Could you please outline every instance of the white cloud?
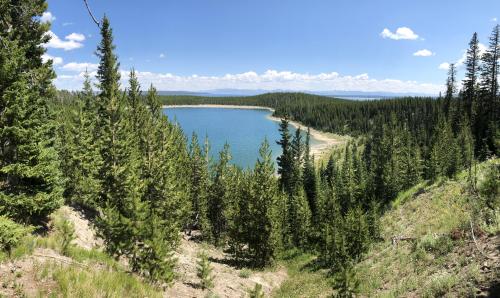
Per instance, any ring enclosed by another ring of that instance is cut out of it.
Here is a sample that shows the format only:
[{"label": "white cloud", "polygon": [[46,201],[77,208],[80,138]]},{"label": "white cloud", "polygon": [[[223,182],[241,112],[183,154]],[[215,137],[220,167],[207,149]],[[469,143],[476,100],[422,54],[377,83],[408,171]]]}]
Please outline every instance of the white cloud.
[{"label": "white cloud", "polygon": [[72,33],[68,35],[64,38],[71,41],[82,42],[85,40],[85,36],[83,34],[77,33]]},{"label": "white cloud", "polygon": [[55,57],[48,54],[43,54],[42,56],[42,60],[44,63],[48,61],[48,60],[52,60],[53,61],[53,65],[59,65],[63,63],[63,58],[59,57]]},{"label": "white cloud", "polygon": [[450,66],[450,64],[446,62],[444,62],[440,64],[438,68],[442,70],[448,70]]},{"label": "white cloud", "polygon": [[164,58],[165,57],[164,53],[160,53],[159,58]]},{"label": "white cloud", "polygon": [[492,22],[496,22],[499,20],[495,17],[491,19]]},{"label": "white cloud", "polygon": [[64,26],[69,26],[75,24],[72,22],[65,22],[61,25]]},{"label": "white cloud", "polygon": [[431,51],[427,49],[423,49],[421,50],[420,50],[414,53],[413,56],[424,57],[434,56],[436,54]]},{"label": "white cloud", "polygon": [[[462,68],[464,65],[466,61],[467,57],[467,50],[463,50],[462,55],[459,59],[454,62],[456,68]],[[481,43],[479,43],[478,46],[479,50],[479,54],[482,55],[487,51],[487,46]],[[450,63],[446,62],[442,63],[441,63],[438,68],[441,69],[445,70],[449,69]]]},{"label": "white cloud", "polygon": [[[75,49],[83,47],[83,44],[75,40],[71,40],[67,39],[65,40],[61,40],[56,34],[49,30],[46,34],[50,36],[52,38],[45,45],[46,48],[52,48],[63,49],[66,51]],[[68,35],[69,36],[72,34]]]},{"label": "white cloud", "polygon": [[[158,73],[137,71],[136,73],[142,86],[148,86],[152,84],[159,90],[178,90],[203,91],[217,89],[249,89],[270,90],[311,91],[348,91],[418,93],[438,94],[443,89],[442,85],[429,84],[412,81],[404,81],[393,79],[372,79],[366,73],[354,76],[347,75],[343,76],[336,72],[313,74],[285,71],[269,70],[262,73],[251,71],[241,73],[216,76],[195,75],[181,76],[169,73]],[[81,89],[83,78],[83,73],[71,76],[59,76],[55,82],[57,88],[74,90]],[[128,71],[121,70],[122,86],[127,86]]]},{"label": "white cloud", "polygon": [[44,12],[41,17],[40,20],[42,23],[52,23],[56,18],[57,17],[53,16],[51,12]]},{"label": "white cloud", "polygon": [[[464,50],[462,55],[460,59],[456,62],[456,66],[459,67],[463,66],[465,64],[467,57],[467,50]],[[480,43],[478,45],[479,50],[479,54],[482,55],[486,52],[487,48],[484,44]]]},{"label": "white cloud", "polygon": [[70,62],[61,67],[61,69],[68,71],[78,72],[82,72],[86,70],[89,72],[95,71],[98,67],[98,64],[88,63],[84,63]]},{"label": "white cloud", "polygon": [[383,38],[387,38],[395,40],[415,40],[419,38],[419,36],[413,32],[413,30],[407,27],[398,27],[395,33],[391,32],[388,28],[385,28],[380,34]]}]

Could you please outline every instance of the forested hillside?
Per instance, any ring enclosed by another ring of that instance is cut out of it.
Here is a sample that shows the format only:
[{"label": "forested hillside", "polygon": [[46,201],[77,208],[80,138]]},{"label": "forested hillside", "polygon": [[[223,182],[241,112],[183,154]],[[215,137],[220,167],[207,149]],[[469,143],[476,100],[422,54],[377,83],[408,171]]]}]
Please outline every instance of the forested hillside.
[{"label": "forested hillside", "polygon": [[[439,98],[408,98],[374,101],[346,101],[304,94],[268,94],[247,98],[159,97],[153,85],[144,94],[134,69],[130,71],[127,86],[120,86],[120,68],[110,21],[107,17],[97,22],[101,40],[96,51],[99,62],[96,78],[87,74],[81,92],[57,92],[51,82],[54,76],[53,61],[42,62],[50,24],[39,21],[46,8],[45,1],[24,1],[2,0],[0,4],[1,15],[0,78],[0,263],[30,256],[36,247],[48,247],[69,258],[85,258],[93,261],[67,272],[55,270],[55,279],[62,293],[72,293],[66,286],[80,274],[87,280],[106,280],[102,289],[111,293],[124,283],[138,296],[160,292],[179,280],[174,253],[179,250],[182,234],[224,251],[228,257],[224,262],[238,268],[268,270],[277,264],[288,266],[290,278],[276,295],[284,297],[317,295],[294,292],[294,279],[308,268],[316,268],[320,279],[330,281],[333,288],[322,292],[348,298],[358,293],[377,294],[376,285],[371,284],[369,263],[377,247],[386,246],[390,237],[416,238],[414,253],[420,261],[429,257],[427,252],[441,249],[440,244],[418,238],[424,234],[392,235],[402,231],[390,225],[404,222],[393,215],[403,196],[420,185],[459,180],[461,192],[468,196],[459,202],[467,225],[455,223],[441,232],[465,235],[473,229],[491,237],[499,233],[499,165],[496,159],[499,146],[499,109],[498,78],[500,50],[500,26],[495,26],[486,53],[480,56],[477,35],[472,38],[465,63],[467,67],[462,89],[458,92],[455,65],[450,65],[446,94]],[[282,150],[275,170],[268,141],[263,140],[254,168],[242,169],[230,163],[232,150],[226,145],[215,161],[210,158],[210,141],[193,136],[189,144],[180,127],[170,122],[162,113],[162,104],[182,104],[207,103],[264,105],[275,109],[275,115],[281,117],[279,144]],[[300,131],[290,134],[289,118],[319,129],[353,136],[352,140],[333,151],[327,163],[318,165],[310,153],[309,132],[304,140]],[[102,252],[73,250],[75,227],[72,222],[57,219],[54,212],[64,205],[84,211],[102,242]],[[214,289],[213,260],[201,251],[197,269],[198,284],[187,284],[209,294]],[[378,272],[379,287],[402,288],[382,272]],[[408,294],[425,286],[421,279],[410,279],[415,284],[401,291]],[[88,270],[97,261],[111,272],[107,281],[101,271]],[[250,297],[263,297],[262,286],[258,282],[248,291]],[[432,297],[454,290],[463,275],[443,291],[429,292]],[[437,197],[431,197],[436,206],[455,212]],[[293,260],[308,259],[299,270],[293,266]],[[474,279],[467,290],[473,292],[482,280]],[[453,246],[446,237],[431,240]],[[16,295],[23,296],[23,289],[17,284]],[[44,237],[56,233],[56,239]],[[414,257],[407,262],[418,262]]]}]

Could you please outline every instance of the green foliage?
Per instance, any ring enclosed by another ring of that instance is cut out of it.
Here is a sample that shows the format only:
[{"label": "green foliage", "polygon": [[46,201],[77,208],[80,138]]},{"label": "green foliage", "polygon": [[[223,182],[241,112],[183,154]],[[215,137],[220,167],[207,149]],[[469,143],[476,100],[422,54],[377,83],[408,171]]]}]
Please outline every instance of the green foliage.
[{"label": "green foliage", "polygon": [[51,81],[54,77],[51,62],[43,63],[42,56],[45,52],[44,44],[50,39],[47,33],[50,25],[41,23],[39,18],[48,6],[44,1],[20,1],[11,3],[2,3],[2,13],[4,17],[0,27],[2,46],[0,50],[0,106],[0,214],[9,216],[19,222],[27,223],[42,220],[62,203],[62,177],[60,172],[58,156],[54,146],[56,125],[50,103],[55,94]]},{"label": "green foliage", "polygon": [[238,274],[239,277],[244,278],[249,278],[252,272],[251,271],[251,270],[244,268],[246,269],[242,269]]},{"label": "green foliage", "polygon": [[215,286],[214,285],[213,281],[214,277],[212,273],[213,269],[208,258],[208,257],[207,253],[203,251],[199,254],[199,258],[197,262],[197,276],[200,280],[200,285],[203,290],[210,289],[211,289]]},{"label": "green foliage", "polygon": [[484,172],[484,178],[479,181],[478,188],[479,193],[485,205],[489,208],[493,210],[498,210],[500,207],[500,163],[491,161],[493,162],[488,163]]},{"label": "green foliage", "polygon": [[265,296],[262,289],[262,285],[258,283],[256,283],[254,288],[250,291],[249,292],[249,297],[252,298],[264,298]]},{"label": "green foliage", "polygon": [[66,180],[65,190],[64,194],[68,202],[94,209],[98,207],[99,201],[100,186],[99,171],[102,165],[102,159],[99,149],[100,140],[96,137],[97,126],[97,111],[95,106],[94,97],[89,75],[86,72],[83,91],[78,94],[76,100],[67,106],[60,107],[59,120],[61,124],[58,132],[59,148],[59,154],[61,157],[61,167]]},{"label": "green foliage", "polygon": [[422,249],[427,252],[430,252],[439,257],[447,254],[451,252],[454,246],[452,239],[447,235],[441,235],[443,236],[435,237],[430,235],[422,238],[416,245],[416,250]]},{"label": "green foliage", "polygon": [[57,233],[60,243],[61,251],[63,255],[67,255],[69,254],[69,250],[71,246],[71,242],[75,239],[75,228],[73,223],[67,219],[65,218],[56,218],[55,221],[54,226],[56,234]]},{"label": "green foliage", "polygon": [[358,293],[359,281],[356,279],[355,272],[351,266],[348,265],[341,268],[335,275],[333,279],[333,286],[336,291],[336,293],[332,296],[342,298],[349,298],[353,297]]},{"label": "green foliage", "polygon": [[233,195],[231,211],[227,213],[229,224],[229,235],[230,241],[235,257],[248,262],[253,266],[258,267],[263,267],[271,264],[281,250],[282,226],[280,215],[282,212],[280,204],[281,197],[278,191],[278,184],[274,174],[274,168],[268,143],[265,139],[260,149],[260,156],[256,163],[254,170],[249,173],[243,173],[240,177],[244,180],[235,188],[239,188],[238,195]]},{"label": "green foliage", "polygon": [[110,297],[162,297],[160,292],[146,283],[144,283],[138,278],[124,271],[104,270],[88,268],[83,270],[81,268],[72,266],[64,267],[56,266],[53,268],[47,268],[49,276],[54,280],[57,286],[52,293],[56,296],[67,297],[97,297],[101,296]]},{"label": "green foliage", "polygon": [[[84,83],[84,90],[58,106],[62,113],[59,120],[61,124],[59,145],[64,173],[67,178],[65,195],[68,201],[97,211],[100,216],[96,217],[97,232],[103,239],[108,253],[116,257],[127,257],[133,272],[139,273],[153,283],[170,283],[173,279],[173,269],[175,262],[172,253],[179,241],[179,230],[186,221],[191,207],[186,199],[189,195],[188,180],[188,155],[185,139],[179,127],[169,123],[162,113],[156,90],[151,85],[146,96],[142,96],[135,70],[130,72],[129,88],[125,94],[119,90],[119,65],[114,50],[112,30],[108,19],[104,17],[101,28],[102,39],[96,51],[100,61],[97,77],[99,92],[97,96],[93,93],[88,75]],[[64,237],[69,244],[70,238]]]},{"label": "green foliage", "polygon": [[33,227],[20,225],[9,219],[3,216],[0,216],[0,251],[6,251],[9,256],[11,255],[13,249],[22,242],[23,239],[27,236],[33,231]]}]

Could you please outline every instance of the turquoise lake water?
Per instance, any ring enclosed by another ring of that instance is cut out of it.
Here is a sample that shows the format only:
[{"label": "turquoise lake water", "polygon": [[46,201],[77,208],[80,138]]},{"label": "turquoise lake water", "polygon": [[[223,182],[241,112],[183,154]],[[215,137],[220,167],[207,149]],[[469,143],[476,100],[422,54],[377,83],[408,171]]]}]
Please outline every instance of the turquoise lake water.
[{"label": "turquoise lake water", "polygon": [[[164,112],[170,120],[179,123],[189,140],[195,131],[201,143],[207,135],[211,145],[211,153],[212,157],[216,157],[218,153],[223,147],[226,142],[230,145],[233,163],[244,168],[253,167],[258,157],[258,150],[265,137],[270,144],[274,161],[281,153],[280,147],[275,142],[280,139],[278,128],[279,123],[266,118],[272,113],[270,111],[262,109],[237,109],[221,108],[183,107],[181,108],[165,108]],[[290,125],[290,132],[295,134],[295,129]],[[316,143],[316,140],[312,139],[311,144]]]}]

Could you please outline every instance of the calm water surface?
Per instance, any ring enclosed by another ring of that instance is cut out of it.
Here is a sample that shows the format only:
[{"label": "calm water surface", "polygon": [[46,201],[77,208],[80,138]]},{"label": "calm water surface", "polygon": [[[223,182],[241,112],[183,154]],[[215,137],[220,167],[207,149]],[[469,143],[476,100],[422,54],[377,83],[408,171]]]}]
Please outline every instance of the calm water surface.
[{"label": "calm water surface", "polygon": [[[183,107],[181,108],[165,108],[164,112],[170,120],[179,123],[189,140],[194,131],[202,144],[205,136],[208,136],[211,146],[211,153],[214,158],[223,147],[226,142],[230,145],[231,153],[233,158],[232,162],[244,168],[249,167],[253,167],[258,157],[258,150],[265,137],[270,144],[274,161],[281,152],[280,147],[275,142],[280,139],[278,128],[280,124],[267,118],[271,113],[270,111],[261,109],[233,109],[221,108]],[[295,129],[290,127],[291,133],[295,133]],[[312,139],[311,144],[318,142]]]}]

